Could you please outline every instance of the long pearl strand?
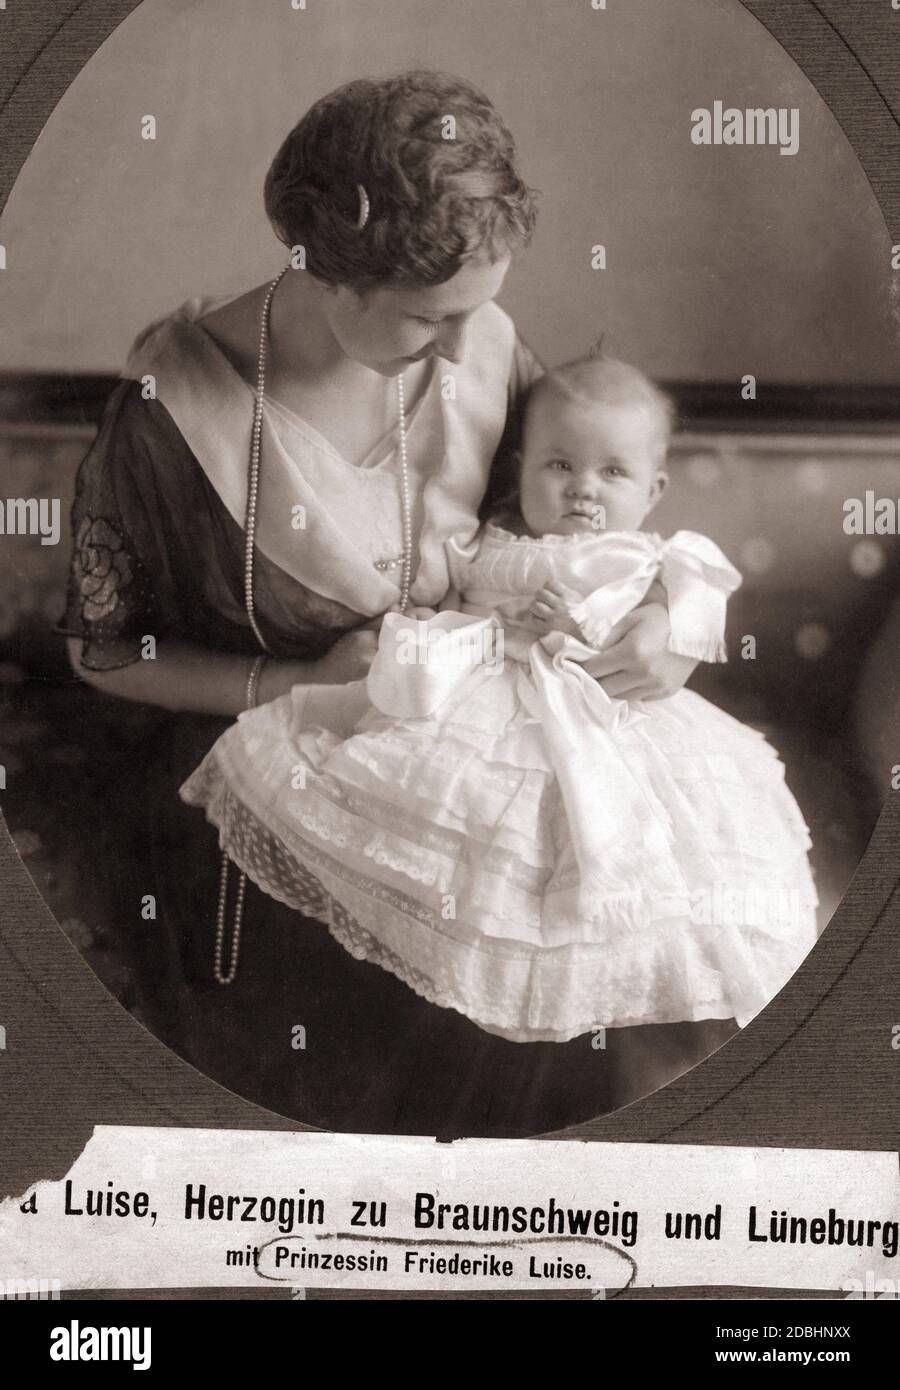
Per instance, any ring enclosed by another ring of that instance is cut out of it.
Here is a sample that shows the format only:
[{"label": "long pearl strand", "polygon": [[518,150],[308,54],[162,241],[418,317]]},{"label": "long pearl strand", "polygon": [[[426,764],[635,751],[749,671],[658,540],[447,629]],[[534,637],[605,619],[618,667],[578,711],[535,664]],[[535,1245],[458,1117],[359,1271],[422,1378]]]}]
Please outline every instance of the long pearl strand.
[{"label": "long pearl strand", "polygon": [[[245,519],[244,597],[248,620],[263,653],[270,651],[257,623],[254,596],[254,561],[259,491],[263,412],[271,303],[278,284],[291,267],[287,265],[268,287],[261,311],[257,363],[257,380],[251,441]],[[237,976],[247,878],[242,870],[239,875],[227,974],[223,969],[223,960],[227,907],[228,876],[230,861],[227,851],[222,852],[214,954],[214,977],[220,985],[230,985]],[[407,443],[404,381],[401,373],[397,378],[402,540],[400,599],[400,612],[405,613],[408,607],[411,582],[412,545],[411,500]],[[251,708],[256,704],[256,690],[261,668],[259,658],[248,679],[246,707]]]},{"label": "long pearl strand", "polygon": [[408,607],[411,582],[412,543],[411,524],[411,499],[407,450],[405,401],[405,390],[402,373],[397,378],[400,462],[401,501],[402,519],[402,539],[400,612],[405,613]]}]

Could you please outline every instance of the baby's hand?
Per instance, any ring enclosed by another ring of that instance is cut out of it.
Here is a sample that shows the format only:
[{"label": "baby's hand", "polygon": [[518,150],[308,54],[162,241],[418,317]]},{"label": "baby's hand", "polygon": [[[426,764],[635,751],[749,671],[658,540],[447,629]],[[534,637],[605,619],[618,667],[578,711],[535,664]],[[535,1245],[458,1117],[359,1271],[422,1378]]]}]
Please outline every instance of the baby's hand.
[{"label": "baby's hand", "polygon": [[560,631],[580,638],[583,634],[577,623],[571,616],[569,610],[581,602],[583,596],[560,581],[551,581],[548,585],[536,592],[530,611],[534,619],[548,630]]}]

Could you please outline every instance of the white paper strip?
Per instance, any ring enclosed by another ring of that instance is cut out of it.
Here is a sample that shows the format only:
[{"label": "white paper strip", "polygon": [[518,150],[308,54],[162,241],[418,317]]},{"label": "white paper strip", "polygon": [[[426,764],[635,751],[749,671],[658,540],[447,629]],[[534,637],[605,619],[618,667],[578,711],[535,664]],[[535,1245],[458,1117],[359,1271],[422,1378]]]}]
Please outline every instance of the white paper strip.
[{"label": "white paper strip", "polygon": [[467,1140],[448,1145],[421,1138],[99,1126],[64,1181],[42,1182],[0,1206],[0,1280],[57,1280],[62,1289],[269,1286],[407,1290],[618,1290],[628,1286],[727,1285],[832,1290],[897,1286],[900,1183],[896,1154],[869,1152],[540,1141]]}]

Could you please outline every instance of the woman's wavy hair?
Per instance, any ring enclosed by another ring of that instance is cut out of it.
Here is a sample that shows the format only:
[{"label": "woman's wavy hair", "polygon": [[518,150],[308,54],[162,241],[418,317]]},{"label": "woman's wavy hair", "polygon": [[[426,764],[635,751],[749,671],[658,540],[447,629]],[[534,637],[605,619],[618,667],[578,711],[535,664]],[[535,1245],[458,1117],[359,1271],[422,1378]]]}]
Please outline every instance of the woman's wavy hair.
[{"label": "woman's wavy hair", "polygon": [[[465,262],[483,250],[493,262],[529,243],[536,220],[536,192],[525,185],[516,170],[514,139],[485,94],[468,81],[448,73],[417,68],[389,78],[352,80],[316,102],[283,141],[265,180],[265,209],[279,239],[290,247],[303,246],[307,271],[323,283],[348,286],[361,293],[378,285],[406,288],[441,284],[453,277]],[[368,222],[357,231],[360,183],[371,201]]]}]

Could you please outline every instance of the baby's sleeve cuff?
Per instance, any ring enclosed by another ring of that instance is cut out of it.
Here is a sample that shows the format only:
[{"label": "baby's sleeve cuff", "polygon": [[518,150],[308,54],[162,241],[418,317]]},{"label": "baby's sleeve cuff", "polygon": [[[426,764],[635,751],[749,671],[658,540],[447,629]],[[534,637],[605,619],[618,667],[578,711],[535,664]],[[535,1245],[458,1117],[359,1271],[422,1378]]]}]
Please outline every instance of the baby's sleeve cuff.
[{"label": "baby's sleeve cuff", "polygon": [[687,531],[679,531],[663,548],[660,578],[667,592],[670,623],[669,651],[697,660],[721,664],[727,661],[727,651],[724,639],[728,596],[740,586],[741,577],[722,552],[709,538]]},{"label": "baby's sleeve cuff", "polygon": [[671,653],[710,663],[724,663],[728,661],[726,644],[720,637],[698,633],[691,634],[672,630],[666,649]]},{"label": "baby's sleeve cuff", "polygon": [[596,604],[592,603],[593,595],[589,595],[568,610],[571,617],[578,625],[588,645],[599,648],[603,645],[611,629],[612,624],[604,612],[598,611],[603,600],[599,598]]}]

